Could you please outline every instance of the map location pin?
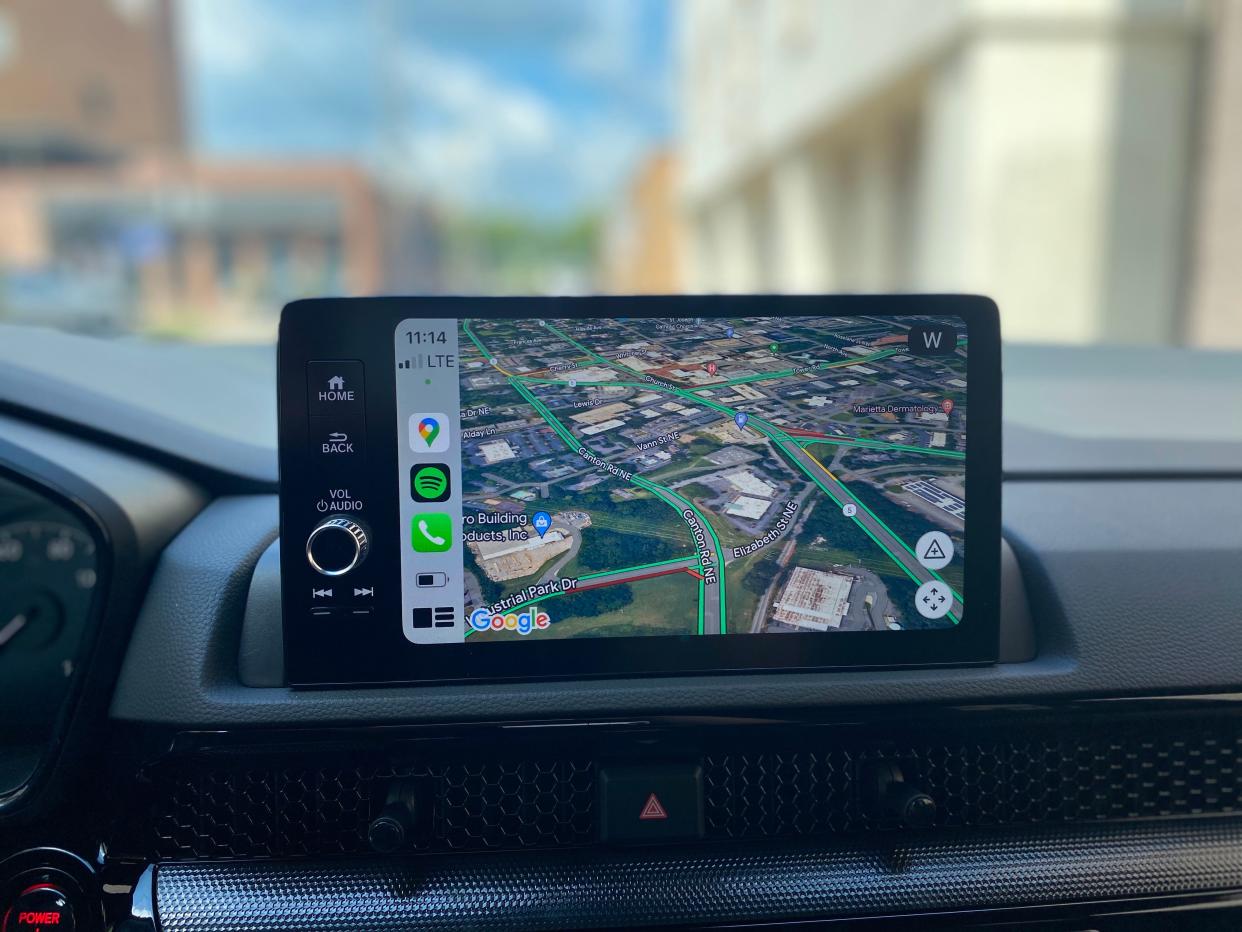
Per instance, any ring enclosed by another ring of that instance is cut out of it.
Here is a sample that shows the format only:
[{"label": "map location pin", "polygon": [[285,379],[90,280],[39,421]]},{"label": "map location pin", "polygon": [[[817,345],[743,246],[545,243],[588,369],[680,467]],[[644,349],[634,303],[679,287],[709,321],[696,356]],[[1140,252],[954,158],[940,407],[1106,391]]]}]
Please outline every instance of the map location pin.
[{"label": "map location pin", "polygon": [[532,525],[539,535],[542,538],[551,525],[551,517],[547,512],[541,511],[535,513],[532,518]]},{"label": "map location pin", "polygon": [[739,429],[744,429],[748,419],[748,415],[742,411],[735,414],[734,419],[736,424]]},{"label": "map location pin", "polygon": [[954,403],[952,399],[947,398],[942,401],[941,406],[943,412],[947,415],[951,414],[954,407]]},{"label": "map location pin", "polygon": [[716,362],[709,362],[706,367],[708,374],[714,376],[718,370],[718,366]]},{"label": "map location pin", "polygon": [[437,420],[430,417],[421,419],[417,430],[429,447],[433,444],[440,431],[440,426]]},{"label": "map location pin", "polygon": [[727,338],[733,338],[735,335],[735,329],[731,326],[726,328],[725,333]]}]

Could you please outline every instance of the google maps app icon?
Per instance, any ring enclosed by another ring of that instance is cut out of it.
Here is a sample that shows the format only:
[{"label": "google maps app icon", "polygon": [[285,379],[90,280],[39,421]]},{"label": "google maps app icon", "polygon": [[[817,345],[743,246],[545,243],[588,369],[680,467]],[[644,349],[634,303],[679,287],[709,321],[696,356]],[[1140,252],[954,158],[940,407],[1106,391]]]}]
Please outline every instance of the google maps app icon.
[{"label": "google maps app icon", "polygon": [[439,413],[413,414],[409,420],[410,435],[409,440],[411,449],[417,452],[443,452],[449,448],[450,440],[450,432],[447,428],[451,423],[446,415]]}]

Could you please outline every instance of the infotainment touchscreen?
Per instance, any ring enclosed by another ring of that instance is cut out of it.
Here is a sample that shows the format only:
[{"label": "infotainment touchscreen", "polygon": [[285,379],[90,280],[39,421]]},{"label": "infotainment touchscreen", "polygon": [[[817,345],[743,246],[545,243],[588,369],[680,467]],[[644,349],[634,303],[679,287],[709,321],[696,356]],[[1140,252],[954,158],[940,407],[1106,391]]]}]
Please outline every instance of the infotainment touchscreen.
[{"label": "infotainment touchscreen", "polygon": [[982,298],[912,296],[884,298],[385,299],[302,302],[286,308],[281,333],[282,568],[287,661],[297,684],[590,676],[980,662],[995,658],[998,558],[999,358],[995,307]]}]

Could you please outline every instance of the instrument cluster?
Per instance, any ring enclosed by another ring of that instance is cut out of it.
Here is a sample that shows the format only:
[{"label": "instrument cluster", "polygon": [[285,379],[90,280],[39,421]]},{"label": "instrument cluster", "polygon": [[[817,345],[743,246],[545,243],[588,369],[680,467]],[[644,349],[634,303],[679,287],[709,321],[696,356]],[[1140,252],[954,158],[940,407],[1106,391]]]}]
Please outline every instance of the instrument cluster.
[{"label": "instrument cluster", "polygon": [[77,673],[78,655],[101,584],[98,545],[89,528],[69,510],[20,485],[0,478],[0,761],[0,798],[19,789],[28,780],[57,733],[57,724]]}]

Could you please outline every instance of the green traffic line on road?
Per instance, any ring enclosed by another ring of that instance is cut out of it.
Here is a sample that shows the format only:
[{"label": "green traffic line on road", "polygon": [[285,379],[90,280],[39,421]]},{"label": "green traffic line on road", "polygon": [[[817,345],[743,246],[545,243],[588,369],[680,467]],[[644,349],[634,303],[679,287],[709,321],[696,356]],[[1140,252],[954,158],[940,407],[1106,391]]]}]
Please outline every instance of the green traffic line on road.
[{"label": "green traffic line on road", "polygon": [[863,438],[840,437],[842,438],[792,438],[795,443],[805,448],[817,444],[826,444],[844,446],[856,446],[868,448],[891,450],[899,450],[934,456],[957,459],[965,459],[966,455],[960,451],[948,450],[939,450],[904,444],[890,443]]},{"label": "green traffic line on road", "polygon": [[693,392],[700,392],[707,389],[723,388],[739,384],[747,384],[781,378],[796,374],[812,375],[818,372],[872,361],[896,354],[897,350],[883,350],[870,355],[847,359],[831,363],[819,363],[800,373],[798,368],[784,370],[753,376],[741,377],[708,384],[689,389]]},{"label": "green traffic line on road", "polygon": [[[791,463],[801,470],[839,507],[845,505],[816,475],[797,459],[782,442],[772,437],[778,447],[789,459]],[[889,547],[876,537],[868,527],[856,518],[852,518],[855,524],[913,581],[920,584],[922,582]],[[883,522],[872,513],[872,517],[901,543],[906,544]],[[964,606],[964,600],[949,587],[952,595]],[[956,626],[959,620],[951,611],[948,616]],[[934,570],[927,570],[941,582],[945,582]],[[866,506],[855,499],[856,504]]]},{"label": "green traffic line on road", "polygon": [[[673,559],[584,575],[576,578],[580,580],[596,578],[603,576],[616,575],[684,561],[694,556],[688,555]],[[551,592],[516,604],[504,610],[505,614],[516,611],[557,596],[572,594],[577,590],[570,589],[557,592]],[[470,628],[464,633],[467,637],[474,633],[474,629]]]},{"label": "green traffic line on road", "polygon": [[[776,425],[752,415],[749,423],[755,429],[769,437],[797,468],[804,473],[839,506],[844,505],[818,477],[785,447],[785,443],[798,446],[797,442]],[[577,450],[581,445],[546,406],[519,382],[528,381],[543,384],[568,384],[568,380],[551,380],[522,376],[513,376],[509,380],[571,448]],[[601,384],[642,388],[669,392],[734,417],[737,411],[726,405],[699,397],[692,391],[664,385],[658,382],[643,382],[635,383],[609,381],[577,384]],[[692,504],[672,490],[666,490],[692,510],[704,523],[716,544],[719,563],[718,580],[720,588],[721,607],[720,618],[721,633],[725,632],[725,603],[723,550],[715,531],[702,513]],[[853,522],[896,563],[906,575],[916,582],[921,582],[893,552],[855,517]],[[548,328],[575,347],[611,367],[632,375],[638,374],[588,349],[549,324]],[[912,548],[862,501],[851,495],[852,502],[865,510],[878,525],[883,528],[912,556],[918,558]],[[898,350],[888,350],[866,357],[842,361],[832,365],[839,367],[895,354]],[[657,495],[663,487],[634,476],[640,486],[644,483]],[[949,586],[951,594],[964,606],[964,599]],[[929,568],[929,574],[944,583],[943,577]],[[467,328],[468,333],[486,355],[486,351]],[[958,619],[953,612],[947,616],[957,625]],[[927,452],[921,448],[912,448],[920,452]]]},{"label": "green traffic line on road", "polygon": [[[574,452],[583,446],[549,409],[514,376],[509,382],[534,408],[545,421]],[[719,564],[718,577],[721,587],[721,622],[722,632],[724,627],[723,552],[711,526],[692,504],[685,502],[689,507],[695,510],[716,541]],[[660,492],[665,492],[678,498],[677,493],[637,476],[631,475],[631,482],[652,492],[669,504]]]},{"label": "green traffic line on road", "polygon": [[[800,469],[839,506],[844,505],[819,479],[812,470],[808,469],[797,457],[791,454],[785,444],[796,445],[792,438],[777,426],[761,418],[751,418],[755,430],[768,436],[786,455],[794,465]],[[850,493],[852,502],[866,511],[875,522],[884,529],[913,557],[917,560],[917,555],[912,548],[862,501]],[[921,582],[891,550],[879,540],[875,536],[857,517],[851,519],[859,527],[915,582]],[[945,583],[956,600],[964,606],[964,598]],[[935,570],[927,569],[928,573],[941,582],[946,582]],[[959,620],[951,612],[948,616],[956,624]]]},{"label": "green traffic line on road", "polygon": [[[651,383],[606,380],[600,381],[574,381],[577,387],[598,386],[611,386],[645,388],[657,387]],[[520,374],[512,377],[525,382],[540,384],[569,386],[571,380],[561,379],[547,379]]]},{"label": "green traffic line on road", "polygon": [[524,385],[512,378],[511,383],[517,390],[535,409],[538,414],[549,424],[562,440],[576,452],[581,445],[556,416],[535,396]]},{"label": "green traffic line on road", "polygon": [[[608,382],[603,384],[636,387],[666,391],[696,402],[734,417],[738,411],[726,405],[701,397],[689,391],[656,383],[640,383]],[[783,448],[780,438],[791,444],[797,444],[792,438],[776,425],[752,415],[748,424],[771,439]],[[906,542],[862,502],[851,495],[857,505],[863,509],[913,556],[917,557]],[[857,519],[852,519],[910,578],[919,581],[905,566],[888,547],[884,545]],[[790,460],[839,505],[843,504],[795,456],[789,455]],[[561,380],[531,380],[556,384],[568,384]],[[931,575],[943,583],[943,579],[935,570],[927,570]],[[950,587],[951,592],[960,603],[964,604],[963,598]],[[951,614],[950,616],[956,624],[957,619]],[[781,434],[779,439],[774,433]]]},{"label": "green traffic line on road", "polygon": [[550,323],[545,323],[545,327],[560,338],[574,346],[584,353],[609,366],[619,369],[632,375],[640,374],[591,350],[572,338]]},{"label": "green traffic line on road", "polygon": [[[535,598],[530,599],[515,605],[504,611],[507,613],[517,611],[556,596],[565,594],[562,592],[551,592]],[[466,631],[464,637],[468,637],[476,631],[473,627],[469,627]]]},{"label": "green traffic line on road", "polygon": [[471,321],[468,319],[462,319],[462,327],[467,336],[479,350],[483,355],[485,360],[489,360],[492,358],[488,350],[474,333],[470,325]]},{"label": "green traffic line on road", "polygon": [[665,488],[635,475],[635,479],[642,487],[648,487],[657,494],[660,489],[679,501],[701,521],[711,536],[716,547],[718,592],[720,604],[719,613],[719,621],[720,633],[726,633],[726,600],[724,554],[723,546],[716,532],[706,517],[694,504],[674,490]]},{"label": "green traffic line on road", "polygon": [[[705,581],[701,576],[698,582],[698,598],[697,621],[697,634],[702,636],[705,632],[704,628],[705,596]],[[702,568],[700,563],[700,569]]]}]

